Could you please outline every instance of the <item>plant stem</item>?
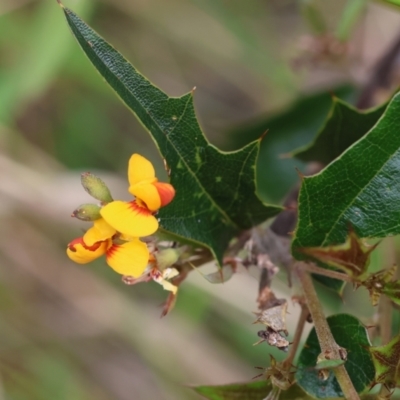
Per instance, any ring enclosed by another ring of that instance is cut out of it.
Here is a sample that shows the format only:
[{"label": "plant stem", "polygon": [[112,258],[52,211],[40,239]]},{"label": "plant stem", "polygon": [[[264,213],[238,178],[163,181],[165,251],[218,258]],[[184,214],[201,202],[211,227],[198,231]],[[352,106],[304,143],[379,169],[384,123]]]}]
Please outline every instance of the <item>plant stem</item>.
[{"label": "plant stem", "polygon": [[309,314],[308,307],[304,304],[300,304],[302,308],[301,312],[296,328],[295,334],[292,342],[290,348],[289,352],[286,358],[282,362],[285,367],[289,369],[292,365],[295,356],[300,343],[301,338],[307,318]]},{"label": "plant stem", "polygon": [[[381,344],[384,345],[390,341],[392,337],[392,318],[393,310],[391,300],[385,296],[381,296],[379,302],[378,316],[379,318],[379,331],[381,338]],[[385,239],[383,250],[383,254],[386,260],[384,261],[393,266],[396,262],[396,252],[395,245],[393,237],[389,237]],[[380,394],[383,396],[387,395],[391,392],[383,384],[380,390]]]},{"label": "plant stem", "polygon": [[[304,263],[298,263],[295,268],[297,275],[301,283],[310,313],[312,317],[320,346],[322,354],[330,354],[333,359],[341,360],[341,355],[339,352],[340,347],[336,342],[331,332],[328,324],[324,315],[322,307],[314,287],[311,277],[307,271]],[[344,365],[340,365],[333,370],[340,386],[346,399],[359,400],[360,398],[355,389]]]},{"label": "plant stem", "polygon": [[319,267],[317,265],[313,264],[309,264],[303,263],[304,269],[311,273],[313,273],[321,275],[340,280],[348,282],[353,282],[353,280],[349,275],[340,272]]}]

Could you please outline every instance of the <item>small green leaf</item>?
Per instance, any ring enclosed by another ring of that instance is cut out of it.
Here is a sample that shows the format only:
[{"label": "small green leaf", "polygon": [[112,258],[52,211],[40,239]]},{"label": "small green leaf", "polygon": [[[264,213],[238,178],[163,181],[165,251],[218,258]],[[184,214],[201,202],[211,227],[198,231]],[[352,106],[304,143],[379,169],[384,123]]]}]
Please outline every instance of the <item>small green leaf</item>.
[{"label": "small green leaf", "polygon": [[[371,357],[367,349],[370,345],[366,329],[359,320],[350,315],[344,314],[339,314],[327,318],[327,321],[337,344],[347,350],[347,359],[344,364],[357,392],[362,392],[370,385],[374,378],[375,371]],[[343,394],[333,372],[331,371],[327,380],[321,380],[319,377],[319,371],[316,367],[318,357],[321,352],[321,350],[315,330],[314,328],[310,333],[300,355],[296,375],[296,379],[300,387],[312,396],[319,398],[339,397],[343,397]]]},{"label": "small green leaf", "polygon": [[310,177],[304,177],[299,197],[299,212],[298,223],[292,247],[293,255],[299,259],[308,258],[299,252],[298,248],[315,247],[325,247],[333,244],[344,243],[351,227],[360,238],[371,237],[383,237],[400,233],[400,209],[399,205],[400,193],[400,137],[399,133],[400,119],[400,93],[393,97],[386,110],[376,125],[371,129],[369,133],[353,145],[338,158],[317,175]]},{"label": "small green leaf", "polygon": [[376,374],[374,382],[376,384],[381,383],[386,385],[391,388],[394,387],[400,387],[400,335],[396,335],[388,344],[377,347],[371,347],[370,351],[376,371]]},{"label": "small green leaf", "polygon": [[328,164],[340,155],[349,147],[367,133],[375,124],[382,115],[386,108],[387,104],[382,105],[374,109],[363,111],[358,110],[340,99],[334,97],[332,106],[327,119],[324,125],[318,133],[312,143],[296,150],[290,154],[293,156],[305,162],[317,161],[323,164]]},{"label": "small green leaf", "polygon": [[124,102],[135,114],[153,138],[165,160],[171,173],[171,182],[176,190],[176,196],[173,202],[158,212],[161,228],[177,236],[208,247],[222,265],[222,255],[231,238],[241,230],[248,229],[279,213],[282,208],[263,203],[256,194],[255,167],[259,151],[260,139],[237,151],[228,153],[220,151],[208,142],[201,130],[195,115],[193,100],[193,91],[179,98],[169,97],[145,78],[118,52],[69,9],[63,8],[68,24],[83,50],[95,67]]},{"label": "small green leaf", "polygon": [[381,292],[391,299],[395,304],[400,305],[400,282],[398,279],[397,281],[385,283],[381,291]]},{"label": "small green leaf", "polygon": [[[211,400],[265,400],[266,396],[274,390],[270,381],[263,380],[263,381],[254,382],[239,384],[235,384],[219,386],[201,386],[193,388],[194,390],[205,398]],[[281,391],[279,398],[281,400],[308,400],[312,398],[294,383],[287,391]]]}]

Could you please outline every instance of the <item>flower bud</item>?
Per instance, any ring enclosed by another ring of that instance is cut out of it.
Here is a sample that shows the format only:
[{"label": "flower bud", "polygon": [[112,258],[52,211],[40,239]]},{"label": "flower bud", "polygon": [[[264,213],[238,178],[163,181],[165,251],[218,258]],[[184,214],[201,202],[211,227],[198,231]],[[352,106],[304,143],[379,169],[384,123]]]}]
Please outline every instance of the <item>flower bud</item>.
[{"label": "flower bud", "polygon": [[86,191],[90,195],[103,203],[108,203],[114,201],[109,190],[105,183],[99,178],[89,172],[81,174],[81,181],[82,185]]},{"label": "flower bud", "polygon": [[177,262],[181,254],[181,250],[180,252],[179,249],[167,248],[169,249],[164,249],[155,254],[156,259],[158,268],[162,271],[163,270],[170,267]]},{"label": "flower bud", "polygon": [[81,220],[84,221],[93,221],[98,219],[101,218],[100,212],[101,208],[97,205],[93,204],[84,204],[79,206],[76,210],[74,210],[71,216]]}]

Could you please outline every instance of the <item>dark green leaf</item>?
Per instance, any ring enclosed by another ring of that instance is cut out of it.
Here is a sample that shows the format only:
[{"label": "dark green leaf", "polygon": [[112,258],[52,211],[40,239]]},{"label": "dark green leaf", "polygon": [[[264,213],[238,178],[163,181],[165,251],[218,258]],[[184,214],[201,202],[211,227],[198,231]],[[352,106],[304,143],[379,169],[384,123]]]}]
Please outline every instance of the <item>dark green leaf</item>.
[{"label": "dark green leaf", "polygon": [[399,205],[400,193],[400,94],[396,94],[389,104],[384,114],[371,131],[317,175],[303,179],[299,197],[299,212],[298,223],[292,247],[295,258],[302,259],[307,258],[298,252],[299,248],[325,246],[344,243],[352,228],[360,238],[369,237],[383,237],[400,233],[400,209]]},{"label": "dark green leaf", "polygon": [[221,264],[223,253],[230,239],[241,230],[250,228],[279,213],[282,208],[263,204],[256,194],[255,169],[260,143],[258,139],[238,151],[227,153],[221,152],[209,143],[200,129],[195,115],[193,103],[193,91],[179,98],[171,98],[154,86],[143,76],[119,53],[69,9],[64,8],[64,12],[71,29],[83,50],[98,71],[148,130],[166,161],[171,172],[171,182],[176,189],[177,194],[173,202],[159,212],[160,223],[163,229],[179,238],[184,238],[208,247]]},{"label": "dark green leaf", "polygon": [[[270,381],[261,381],[241,384],[237,384],[218,386],[202,386],[194,388],[195,391],[207,399],[212,400],[264,400],[267,395],[273,390]],[[279,397],[280,400],[305,400],[312,399],[306,393],[295,384],[290,387],[287,391],[282,391]]]},{"label": "dark green leaf", "polygon": [[260,154],[257,165],[257,181],[260,197],[276,201],[280,201],[299,180],[296,168],[302,169],[305,164],[299,160],[288,158],[282,158],[282,155],[310,142],[316,134],[326,118],[331,107],[332,101],[332,92],[336,96],[350,101],[354,96],[355,90],[348,86],[345,86],[307,96],[303,96],[283,112],[271,117],[260,117],[254,121],[245,123],[241,127],[233,129],[228,135],[233,146],[238,147],[258,138],[267,131],[266,135],[261,144]]},{"label": "dark green leaf", "polygon": [[312,143],[297,150],[292,153],[293,156],[305,162],[317,161],[323,164],[328,164],[340,155],[349,147],[369,131],[381,116],[386,108],[387,104],[381,106],[367,111],[360,111],[348,104],[338,98],[334,98],[332,106],[325,124],[319,132]]},{"label": "dark green leaf", "polygon": [[[347,359],[344,365],[352,381],[357,392],[361,392],[369,386],[374,378],[375,372],[372,360],[368,350],[370,345],[366,329],[359,320],[350,315],[344,314],[339,314],[327,318],[328,323],[336,342],[342,347],[347,350]],[[333,372],[330,371],[328,379],[324,381],[319,378],[319,371],[315,368],[318,355],[322,352],[314,328],[310,333],[300,355],[297,367],[296,378],[298,383],[306,392],[315,397],[319,398],[342,397],[343,394]]]}]

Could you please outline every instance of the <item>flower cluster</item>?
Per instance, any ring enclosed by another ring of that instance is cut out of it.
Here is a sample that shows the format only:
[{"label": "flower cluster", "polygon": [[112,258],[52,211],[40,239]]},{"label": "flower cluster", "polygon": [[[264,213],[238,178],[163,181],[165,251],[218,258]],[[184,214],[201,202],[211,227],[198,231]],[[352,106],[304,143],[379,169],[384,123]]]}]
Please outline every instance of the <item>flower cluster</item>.
[{"label": "flower cluster", "polygon": [[130,202],[114,201],[107,187],[102,180],[89,173],[82,174],[82,185],[90,195],[100,201],[100,205],[84,204],[74,211],[72,215],[82,220],[93,222],[93,226],[87,230],[84,235],[71,241],[68,245],[67,254],[71,260],[81,264],[86,264],[105,254],[107,264],[115,271],[124,276],[125,280],[133,282],[152,279],[161,284],[166,289],[176,293],[177,287],[166,280],[177,276],[178,271],[173,268],[169,268],[176,260],[170,259],[169,263],[157,262],[162,259],[150,245],[139,239],[156,233],[158,226],[158,221],[154,215],[160,208],[168,204],[173,200],[175,193],[173,186],[168,183],[158,182],[153,166],[150,161],[138,154],[133,154],[130,159],[128,169],[129,191],[135,198]]}]

